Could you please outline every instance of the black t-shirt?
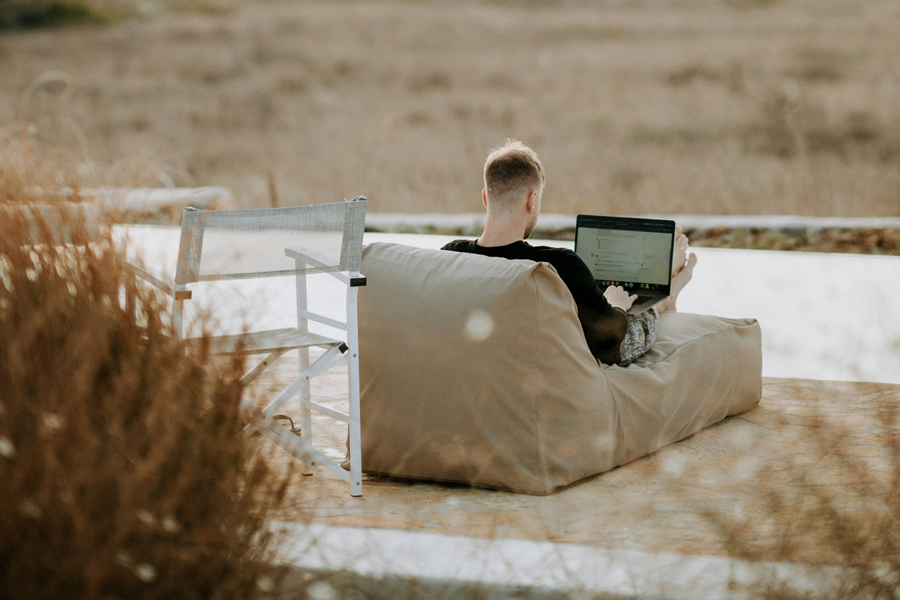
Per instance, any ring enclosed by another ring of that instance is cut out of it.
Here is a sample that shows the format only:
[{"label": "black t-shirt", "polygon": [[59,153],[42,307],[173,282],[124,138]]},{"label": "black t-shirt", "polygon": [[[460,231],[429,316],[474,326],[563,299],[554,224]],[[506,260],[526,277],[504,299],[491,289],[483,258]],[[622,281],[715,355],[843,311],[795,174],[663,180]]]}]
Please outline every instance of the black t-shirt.
[{"label": "black t-shirt", "polygon": [[523,240],[504,246],[488,247],[480,246],[470,240],[456,240],[445,245],[444,250],[484,255],[509,259],[522,259],[548,263],[553,266],[573,296],[578,309],[578,315],[589,347],[593,355],[605,364],[615,364],[621,360],[620,347],[627,330],[626,312],[611,306],[598,286],[589,268],[576,253],[568,249],[543,246],[532,246]]}]

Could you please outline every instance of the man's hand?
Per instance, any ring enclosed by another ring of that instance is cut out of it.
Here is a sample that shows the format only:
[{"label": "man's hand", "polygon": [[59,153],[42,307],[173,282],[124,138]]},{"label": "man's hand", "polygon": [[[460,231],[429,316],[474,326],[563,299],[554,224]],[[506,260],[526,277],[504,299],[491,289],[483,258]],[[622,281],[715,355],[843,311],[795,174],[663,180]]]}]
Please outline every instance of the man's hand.
[{"label": "man's hand", "polygon": [[619,308],[625,311],[628,311],[637,297],[637,295],[630,295],[624,290],[622,286],[609,286],[604,292],[603,294],[611,306]]}]

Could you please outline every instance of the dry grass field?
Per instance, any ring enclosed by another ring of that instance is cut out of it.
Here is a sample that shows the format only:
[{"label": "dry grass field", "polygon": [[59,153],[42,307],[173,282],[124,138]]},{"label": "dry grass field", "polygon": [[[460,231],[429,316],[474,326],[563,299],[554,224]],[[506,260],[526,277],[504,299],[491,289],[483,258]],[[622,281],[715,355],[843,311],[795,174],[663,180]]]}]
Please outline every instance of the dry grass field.
[{"label": "dry grass field", "polygon": [[[79,165],[80,181],[134,185],[227,185],[243,206],[268,206],[273,180],[279,204],[320,203],[366,194],[373,212],[471,212],[480,210],[480,170],[487,151],[510,135],[537,149],[549,173],[543,209],[549,212],[751,214],[781,213],[846,216],[900,215],[900,4],[894,0],[583,0],[427,0],[400,2],[281,0],[95,0],[119,11],[121,18],[111,24],[0,31],[0,146],[17,146],[25,135],[31,147],[62,146]],[[63,99],[38,89],[26,108],[24,132],[19,119],[21,95],[34,77],[51,69],[72,75],[71,95]]]},{"label": "dry grass field", "polygon": [[206,341],[200,351],[186,352],[186,344],[177,338],[164,299],[139,283],[122,247],[109,229],[68,209],[67,204],[37,206],[9,201],[36,187],[60,192],[36,162],[0,152],[0,600],[54,598],[167,600],[171,598],[209,598],[231,600],[251,598],[269,572],[273,538],[265,530],[271,511],[280,509],[293,472],[268,468],[271,450],[242,432],[244,415],[239,401],[256,394],[240,382],[246,368],[243,359],[211,357]]}]

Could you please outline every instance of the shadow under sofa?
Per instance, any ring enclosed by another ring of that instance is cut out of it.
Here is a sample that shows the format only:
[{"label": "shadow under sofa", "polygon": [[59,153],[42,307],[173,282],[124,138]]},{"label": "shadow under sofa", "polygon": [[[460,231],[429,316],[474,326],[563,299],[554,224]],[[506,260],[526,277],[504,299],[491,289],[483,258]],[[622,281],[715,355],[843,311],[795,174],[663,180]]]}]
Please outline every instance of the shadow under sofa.
[{"label": "shadow under sofa", "polygon": [[733,319],[682,313],[662,313],[652,349],[628,367],[599,365],[590,353],[579,322],[573,298],[553,268],[547,264],[417,248],[398,244],[374,243],[364,249],[362,269],[369,281],[359,298],[362,459],[364,473],[443,481],[540,495],[639,458],[725,418],[754,407],[761,397],[761,341],[759,324],[753,319]]}]

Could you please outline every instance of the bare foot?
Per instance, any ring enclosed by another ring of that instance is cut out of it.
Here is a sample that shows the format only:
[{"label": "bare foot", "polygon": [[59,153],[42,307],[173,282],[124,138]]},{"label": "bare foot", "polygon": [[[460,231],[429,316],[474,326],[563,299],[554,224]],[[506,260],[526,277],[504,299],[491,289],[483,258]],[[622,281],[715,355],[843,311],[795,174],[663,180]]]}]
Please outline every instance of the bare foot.
[{"label": "bare foot", "polygon": [[673,277],[679,273],[684,267],[687,261],[688,238],[683,233],[681,226],[676,226],[675,231],[675,237],[673,245],[672,272]]},{"label": "bare foot", "polygon": [[690,281],[692,277],[693,270],[697,262],[697,256],[693,253],[688,254],[684,265],[672,279],[671,286],[671,294],[667,299],[657,305],[660,312],[671,311],[677,311],[676,304],[678,296]]}]

